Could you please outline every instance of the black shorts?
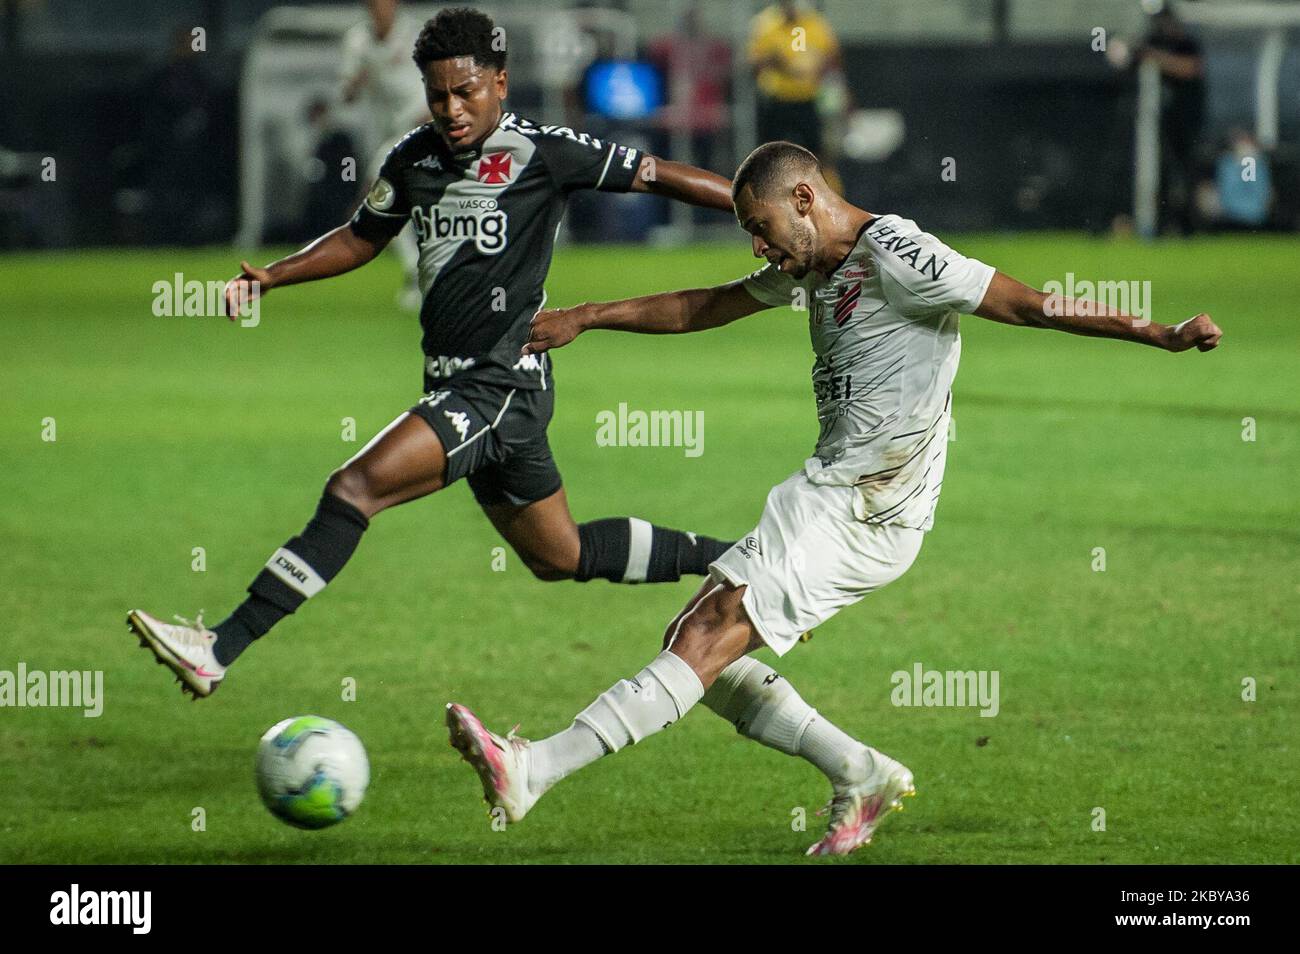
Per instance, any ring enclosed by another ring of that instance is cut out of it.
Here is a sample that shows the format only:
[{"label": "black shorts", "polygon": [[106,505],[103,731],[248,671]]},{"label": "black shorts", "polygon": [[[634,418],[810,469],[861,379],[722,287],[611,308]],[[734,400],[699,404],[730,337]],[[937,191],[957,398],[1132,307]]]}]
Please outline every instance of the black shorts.
[{"label": "black shorts", "polygon": [[554,409],[554,390],[523,389],[476,381],[471,378],[428,392],[410,411],[424,419],[439,437],[447,457],[446,486],[465,476],[480,506],[507,503],[520,506],[546,498],[560,489],[562,481],[550,449],[546,431]]}]

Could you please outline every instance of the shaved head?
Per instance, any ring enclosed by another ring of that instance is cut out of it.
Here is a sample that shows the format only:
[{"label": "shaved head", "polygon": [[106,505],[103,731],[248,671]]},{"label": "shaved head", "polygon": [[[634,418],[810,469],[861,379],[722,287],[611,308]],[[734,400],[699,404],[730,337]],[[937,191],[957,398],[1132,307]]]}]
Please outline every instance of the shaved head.
[{"label": "shaved head", "polygon": [[790,141],[777,141],[764,144],[753,150],[740,165],[733,179],[732,188],[733,203],[747,185],[752,191],[755,199],[770,200],[778,194],[787,191],[800,181],[818,182],[822,179],[820,162],[811,151]]}]

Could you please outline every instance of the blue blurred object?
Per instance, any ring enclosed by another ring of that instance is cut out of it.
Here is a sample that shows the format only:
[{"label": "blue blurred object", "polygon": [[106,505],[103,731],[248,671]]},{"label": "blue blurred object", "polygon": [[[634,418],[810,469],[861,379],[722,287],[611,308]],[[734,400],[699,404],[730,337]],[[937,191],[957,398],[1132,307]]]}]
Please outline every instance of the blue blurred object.
[{"label": "blue blurred object", "polygon": [[647,118],[664,104],[664,79],[660,70],[652,64],[638,61],[598,60],[589,66],[584,76],[582,86],[586,108],[589,112],[606,117],[623,120]]},{"label": "blue blurred object", "polygon": [[[1267,223],[1272,189],[1270,167],[1268,157],[1261,152],[1254,155],[1242,156],[1229,151],[1217,160],[1216,177],[1219,190],[1222,217],[1227,221],[1237,225],[1260,226]],[[1254,160],[1254,176],[1248,179],[1243,172],[1242,161],[1246,157]]]}]

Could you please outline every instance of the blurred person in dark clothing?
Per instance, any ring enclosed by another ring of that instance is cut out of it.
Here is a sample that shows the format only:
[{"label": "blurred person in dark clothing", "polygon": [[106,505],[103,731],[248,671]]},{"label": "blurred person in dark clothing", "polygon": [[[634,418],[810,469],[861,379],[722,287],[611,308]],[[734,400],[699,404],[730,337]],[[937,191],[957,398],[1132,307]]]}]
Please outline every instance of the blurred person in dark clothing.
[{"label": "blurred person in dark clothing", "polygon": [[319,96],[309,104],[306,117],[313,134],[312,156],[308,168],[307,178],[309,182],[306,207],[302,229],[304,235],[318,235],[328,231],[350,211],[355,202],[355,185],[340,174],[346,160],[356,157],[356,148],[351,136],[339,126],[327,100]]},{"label": "blurred person in dark clothing", "polygon": [[172,36],[166,61],[146,77],[144,102],[148,104],[141,119],[141,140],[131,152],[142,164],[149,220],[155,234],[148,237],[162,242],[189,244],[217,239],[229,215],[228,201],[213,184],[226,181],[226,157],[219,144],[226,134],[218,134],[214,86],[189,28],[178,28]]},{"label": "blurred person in dark clothing", "polygon": [[1153,60],[1159,68],[1161,77],[1161,166],[1159,206],[1162,225],[1174,227],[1183,234],[1190,234],[1193,226],[1193,190],[1197,149],[1203,124],[1205,99],[1204,58],[1201,44],[1192,36],[1170,8],[1166,6],[1152,17],[1150,34],[1136,55],[1139,60]]}]

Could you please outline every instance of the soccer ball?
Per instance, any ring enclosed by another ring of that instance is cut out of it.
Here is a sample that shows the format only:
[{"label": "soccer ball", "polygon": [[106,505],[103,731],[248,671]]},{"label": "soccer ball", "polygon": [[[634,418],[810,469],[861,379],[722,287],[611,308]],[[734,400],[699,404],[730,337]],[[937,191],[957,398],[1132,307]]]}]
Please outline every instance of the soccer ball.
[{"label": "soccer ball", "polygon": [[317,829],[327,827],[345,819],[359,808],[369,780],[369,766],[365,749],[357,736],[338,722],[316,716],[300,716],[283,720],[270,728],[261,738],[256,755],[256,778],[260,796],[272,814],[289,824],[300,828]]}]

